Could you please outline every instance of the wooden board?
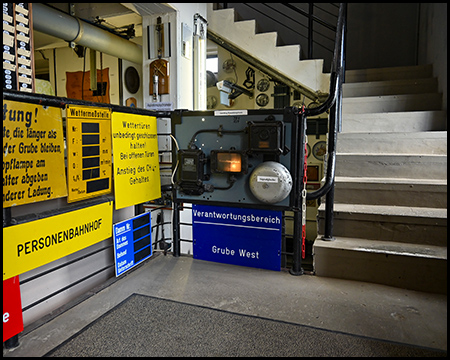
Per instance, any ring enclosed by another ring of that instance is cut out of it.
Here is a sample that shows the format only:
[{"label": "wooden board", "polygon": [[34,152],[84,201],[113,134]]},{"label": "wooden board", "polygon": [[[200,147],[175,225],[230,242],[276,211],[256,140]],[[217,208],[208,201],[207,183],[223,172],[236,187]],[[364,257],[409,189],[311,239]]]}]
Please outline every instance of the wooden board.
[{"label": "wooden board", "polygon": [[150,91],[150,95],[154,94],[154,90],[153,77],[154,75],[158,75],[158,95],[163,94],[169,94],[169,61],[162,59],[157,59],[150,63],[150,88],[149,86]]}]

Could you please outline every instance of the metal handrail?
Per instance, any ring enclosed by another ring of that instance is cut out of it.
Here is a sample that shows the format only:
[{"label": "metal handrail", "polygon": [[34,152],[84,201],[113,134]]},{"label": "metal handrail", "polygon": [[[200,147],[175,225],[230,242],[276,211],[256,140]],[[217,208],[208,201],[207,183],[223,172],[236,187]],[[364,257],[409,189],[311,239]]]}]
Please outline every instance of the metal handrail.
[{"label": "metal handrail", "polygon": [[[331,31],[336,32],[336,26],[328,21],[322,19],[314,13],[314,8],[317,8],[326,13],[332,16],[337,16],[319,7],[314,3],[308,3],[308,10],[306,11],[298,7],[288,3],[271,4],[265,3],[242,3],[240,4],[264,16],[269,19],[278,23],[278,25],[288,29],[292,32],[304,38],[308,41],[307,52],[307,59],[313,59],[313,43],[328,51],[332,52],[334,50],[329,48],[320,42],[314,41],[313,34],[319,35],[331,41],[334,41],[324,34],[314,29],[314,23],[318,24]],[[304,28],[308,31],[307,35],[301,34],[290,26],[273,18],[269,13],[280,14],[292,21],[296,24]],[[287,15],[291,13],[294,17],[299,15],[308,21],[304,24],[298,20]],[[268,8],[270,13],[263,11],[252,5],[264,6]],[[287,14],[283,12],[280,7],[284,7],[288,10]],[[229,3],[222,3],[222,8],[227,8]],[[278,9],[271,6],[272,5],[278,5]]]},{"label": "metal handrail", "polygon": [[325,218],[325,233],[323,238],[327,240],[332,240],[334,184],[336,161],[336,153],[337,133],[340,132],[342,120],[342,84],[344,80],[345,62],[345,45],[346,19],[347,7],[346,3],[341,3],[339,9],[339,15],[336,36],[336,44],[334,53],[330,83],[330,94],[327,100],[323,104],[316,108],[310,109],[305,109],[304,113],[305,121],[307,116],[314,116],[324,112],[331,108],[330,116],[329,129],[327,168],[325,183],[321,188],[311,193],[307,193],[307,200],[316,199],[327,194]]},{"label": "metal handrail", "polygon": [[325,185],[318,190],[308,194],[307,197],[308,200],[316,199],[326,194],[334,181],[335,165],[336,142],[335,138],[341,127],[342,87],[345,64],[345,53],[344,49],[345,45],[346,15],[346,3],[341,3],[339,11],[338,25],[336,35],[336,44],[332,66],[332,71],[330,77],[330,89],[329,96],[326,101],[316,108],[305,109],[304,113],[305,117],[318,115],[328,110],[333,107],[335,111],[330,112],[330,119],[329,134],[333,133],[333,138],[329,137],[328,151],[327,170]]},{"label": "metal handrail", "polygon": [[[307,117],[321,114],[331,108],[330,114],[328,148],[327,171],[325,184],[318,190],[311,193],[306,193],[306,199],[316,199],[326,194],[325,223],[324,240],[333,240],[332,234],[333,230],[334,185],[335,170],[336,162],[336,150],[337,134],[340,128],[341,119],[342,97],[342,86],[344,74],[345,62],[345,42],[346,20],[346,11],[347,7],[345,3],[341,3],[339,9],[339,13],[332,69],[330,80],[330,90],[329,95],[325,102],[316,108],[301,108],[298,113],[300,119],[296,121],[299,122],[298,129],[306,129]],[[304,274],[301,265],[301,247],[299,243],[299,239],[295,238],[294,243],[293,265],[289,272],[293,275],[299,275]],[[303,195],[305,185],[303,182],[303,172],[299,173],[295,187],[297,200]],[[297,207],[294,212],[294,231],[300,227],[300,217],[306,209],[300,208],[297,203]],[[299,154],[299,160],[303,159],[304,151],[306,140],[306,131],[303,133],[299,133],[301,140],[300,149],[297,150]]]}]

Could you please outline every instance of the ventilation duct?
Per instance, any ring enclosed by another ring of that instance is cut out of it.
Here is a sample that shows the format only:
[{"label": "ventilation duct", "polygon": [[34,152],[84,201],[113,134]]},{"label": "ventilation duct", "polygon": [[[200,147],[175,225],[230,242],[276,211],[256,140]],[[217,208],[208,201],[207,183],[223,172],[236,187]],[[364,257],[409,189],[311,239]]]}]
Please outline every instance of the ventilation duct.
[{"label": "ventilation duct", "polygon": [[77,18],[39,3],[33,3],[33,26],[34,30],[63,39],[69,42],[74,42],[85,47],[119,58],[140,64],[142,63],[142,49],[139,45],[80,20]]}]

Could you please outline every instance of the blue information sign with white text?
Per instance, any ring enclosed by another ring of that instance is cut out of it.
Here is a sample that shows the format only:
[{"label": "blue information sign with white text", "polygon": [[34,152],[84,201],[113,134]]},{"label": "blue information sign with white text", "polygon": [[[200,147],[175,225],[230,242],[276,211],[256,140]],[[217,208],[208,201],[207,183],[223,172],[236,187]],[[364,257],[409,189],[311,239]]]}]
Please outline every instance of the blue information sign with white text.
[{"label": "blue information sign with white text", "polygon": [[193,235],[193,256],[197,259],[280,271],[281,267],[281,246],[282,212],[269,210],[200,205],[193,204],[192,213]]},{"label": "blue information sign with white text", "polygon": [[115,258],[115,267],[116,277],[140,263],[152,255],[151,228],[151,213],[148,212],[118,223],[113,225],[114,250]]}]

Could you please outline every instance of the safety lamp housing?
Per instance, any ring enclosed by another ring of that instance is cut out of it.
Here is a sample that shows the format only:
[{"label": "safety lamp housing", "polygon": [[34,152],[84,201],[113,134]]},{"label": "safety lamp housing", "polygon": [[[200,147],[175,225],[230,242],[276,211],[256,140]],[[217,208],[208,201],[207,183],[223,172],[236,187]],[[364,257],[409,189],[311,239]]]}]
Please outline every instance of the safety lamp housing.
[{"label": "safety lamp housing", "polygon": [[211,150],[210,157],[211,173],[242,173],[246,174],[248,170],[248,159],[246,153],[242,151],[228,150]]}]

